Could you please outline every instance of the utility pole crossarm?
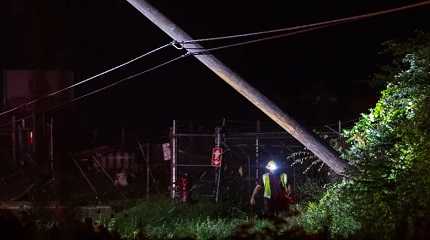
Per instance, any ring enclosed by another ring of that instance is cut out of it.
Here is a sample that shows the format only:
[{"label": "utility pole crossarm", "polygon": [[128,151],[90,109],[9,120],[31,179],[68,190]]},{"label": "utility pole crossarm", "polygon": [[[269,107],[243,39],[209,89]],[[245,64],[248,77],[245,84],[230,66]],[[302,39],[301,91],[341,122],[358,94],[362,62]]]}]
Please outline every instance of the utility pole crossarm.
[{"label": "utility pole crossarm", "polygon": [[[313,134],[304,128],[296,121],[285,113],[277,106],[256,89],[249,84],[236,73],[225,65],[213,55],[209,54],[195,54],[194,56],[217,75],[257,107],[278,124],[285,130],[300,142],[338,174],[344,173],[347,167],[347,163],[338,157],[337,152],[327,146]],[[167,34],[174,40],[178,42],[194,40],[190,36],[151,5],[146,0],[126,0],[152,22]],[[193,53],[204,51],[204,49],[200,44],[194,43],[188,43],[188,52]]]}]

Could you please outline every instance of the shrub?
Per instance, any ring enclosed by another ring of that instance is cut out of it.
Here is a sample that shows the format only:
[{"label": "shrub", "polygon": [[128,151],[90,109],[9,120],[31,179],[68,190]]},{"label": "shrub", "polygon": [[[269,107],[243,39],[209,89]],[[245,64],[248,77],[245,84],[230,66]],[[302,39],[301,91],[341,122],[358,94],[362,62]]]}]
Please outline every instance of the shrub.
[{"label": "shrub", "polygon": [[321,199],[317,202],[309,202],[305,209],[305,213],[299,218],[299,224],[309,233],[314,234],[328,230],[333,238],[340,237],[346,238],[346,237],[350,236],[360,229],[361,225],[356,219],[353,213],[354,210],[353,203],[349,197],[345,195],[345,189],[352,183],[349,181],[342,181],[344,182],[334,184],[333,186],[330,186]]},{"label": "shrub", "polygon": [[[388,239],[399,238],[412,238],[423,226],[419,227],[422,222],[429,222],[430,208],[430,142],[430,49],[428,41],[420,41],[428,38],[421,35],[416,40],[412,53],[407,54],[401,63],[389,69],[394,70],[403,69],[393,77],[385,76],[387,85],[375,107],[368,114],[364,114],[351,130],[343,132],[349,146],[343,153],[342,157],[348,160],[351,166],[348,179],[332,185],[318,202],[309,204],[301,219],[301,223],[310,231],[323,231],[318,225],[325,226],[333,236],[346,237],[358,233],[371,237]],[[402,45],[396,45],[394,49],[400,49]],[[401,49],[394,54],[407,51]]]}]

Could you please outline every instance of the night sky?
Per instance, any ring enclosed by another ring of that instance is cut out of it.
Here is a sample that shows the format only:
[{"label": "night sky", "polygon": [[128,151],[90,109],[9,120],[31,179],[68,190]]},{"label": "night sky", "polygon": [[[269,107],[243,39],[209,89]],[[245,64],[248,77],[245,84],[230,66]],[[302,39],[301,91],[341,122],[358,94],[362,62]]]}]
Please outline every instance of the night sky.
[{"label": "night sky", "polygon": [[[378,54],[384,41],[412,36],[415,29],[428,30],[430,26],[429,6],[416,9],[341,25],[291,37],[254,44],[216,52],[217,56],[252,85],[260,90],[293,117],[307,125],[317,125],[356,118],[375,103],[378,90],[367,84],[371,76],[386,60]],[[1,15],[6,17],[3,23],[0,69],[67,69],[76,72],[76,81],[107,69],[171,41],[169,37],[151,23],[125,0],[52,0],[48,1],[2,0]],[[122,124],[144,137],[153,137],[164,132],[173,119],[220,119],[224,117],[244,120],[267,119],[251,104],[195,59],[187,58],[74,104],[78,119],[70,125],[80,125],[84,132],[96,128],[112,131]],[[292,26],[377,11],[412,3],[416,1],[268,1],[178,1],[159,0],[150,2],[195,38],[207,37],[258,31]],[[85,93],[170,59],[181,54],[177,49],[169,48],[140,61],[76,89],[76,95]],[[218,42],[206,47],[225,44],[230,42]],[[55,114],[65,114],[67,108]]]}]

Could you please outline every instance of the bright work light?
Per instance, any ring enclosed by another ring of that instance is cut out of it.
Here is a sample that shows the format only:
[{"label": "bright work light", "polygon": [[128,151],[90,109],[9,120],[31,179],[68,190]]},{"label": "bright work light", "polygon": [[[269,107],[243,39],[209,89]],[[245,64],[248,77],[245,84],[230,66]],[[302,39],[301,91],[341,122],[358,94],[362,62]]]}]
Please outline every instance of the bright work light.
[{"label": "bright work light", "polygon": [[267,169],[271,171],[276,171],[274,170],[278,169],[278,167],[275,161],[272,160],[268,162],[266,166],[266,170]]}]

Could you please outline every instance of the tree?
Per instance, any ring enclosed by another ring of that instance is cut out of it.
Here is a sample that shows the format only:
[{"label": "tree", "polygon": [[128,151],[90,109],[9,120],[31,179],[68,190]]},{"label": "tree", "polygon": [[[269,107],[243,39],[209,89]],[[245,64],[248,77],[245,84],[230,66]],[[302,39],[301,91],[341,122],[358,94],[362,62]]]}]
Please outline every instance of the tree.
[{"label": "tree", "polygon": [[[363,115],[353,128],[343,133],[349,145],[343,153],[343,158],[348,160],[352,167],[350,174],[351,178],[335,184],[326,192],[318,203],[310,206],[302,218],[305,226],[312,226],[312,221],[326,224],[332,234],[346,237],[353,233],[359,233],[374,237],[390,239],[397,238],[403,239],[417,237],[420,231],[426,229],[422,223],[430,223],[430,204],[428,200],[430,196],[430,71],[430,34],[418,33],[416,37],[408,40],[405,44],[393,41],[385,44],[387,52],[394,58],[394,62],[388,67],[384,67],[382,73],[376,75],[377,80],[387,83],[376,106],[368,113]],[[404,56],[400,62],[397,57]]]}]

